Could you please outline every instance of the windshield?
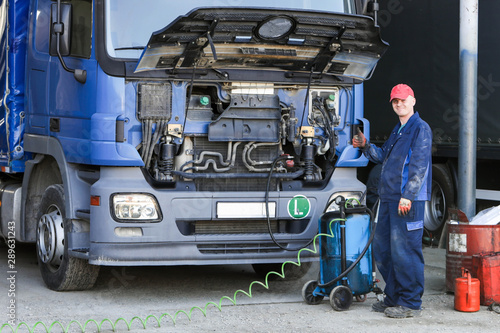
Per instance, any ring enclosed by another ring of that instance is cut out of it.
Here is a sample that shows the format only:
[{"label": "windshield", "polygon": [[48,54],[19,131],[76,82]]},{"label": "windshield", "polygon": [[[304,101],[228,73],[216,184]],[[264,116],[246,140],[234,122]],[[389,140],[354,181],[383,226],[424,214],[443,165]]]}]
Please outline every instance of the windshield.
[{"label": "windshield", "polygon": [[106,43],[107,53],[114,58],[139,58],[152,33],[163,28],[179,16],[186,14],[195,8],[200,7],[260,7],[294,9],[303,9],[345,13],[354,13],[353,0],[225,0],[185,0],[177,1],[155,0],[106,0]]}]

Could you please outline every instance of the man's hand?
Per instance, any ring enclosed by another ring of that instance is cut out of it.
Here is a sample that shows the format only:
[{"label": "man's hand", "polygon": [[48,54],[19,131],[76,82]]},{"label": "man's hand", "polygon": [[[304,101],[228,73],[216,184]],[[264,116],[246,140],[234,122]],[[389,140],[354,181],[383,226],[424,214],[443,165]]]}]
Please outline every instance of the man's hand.
[{"label": "man's hand", "polygon": [[400,216],[404,216],[408,214],[411,208],[411,206],[412,202],[410,200],[403,198],[401,198],[399,203],[398,210],[398,215]]},{"label": "man's hand", "polygon": [[364,148],[366,144],[366,138],[359,128],[357,130],[357,136],[356,134],[353,138],[353,147],[358,148]]}]

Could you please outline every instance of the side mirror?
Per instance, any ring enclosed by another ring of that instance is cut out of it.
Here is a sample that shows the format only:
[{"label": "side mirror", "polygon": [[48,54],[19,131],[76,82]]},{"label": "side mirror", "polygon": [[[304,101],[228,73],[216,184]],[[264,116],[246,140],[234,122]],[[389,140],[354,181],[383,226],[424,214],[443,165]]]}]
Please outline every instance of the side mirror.
[{"label": "side mirror", "polygon": [[72,69],[67,67],[63,58],[63,56],[69,56],[71,48],[71,35],[72,5],[67,3],[61,3],[61,0],[58,0],[57,3],[51,5],[50,53],[51,56],[57,56],[59,59],[62,66],[66,71],[74,74],[74,78],[79,82],[83,84],[86,82],[87,74],[86,70],[78,69]]},{"label": "side mirror", "polygon": [[[54,2],[51,6],[50,52],[50,56],[56,56],[60,53],[61,56],[69,56],[71,48],[71,33],[72,5],[67,3],[60,3],[60,20],[59,22],[58,8],[58,4]],[[58,34],[59,36],[59,53],[57,44]]]}]

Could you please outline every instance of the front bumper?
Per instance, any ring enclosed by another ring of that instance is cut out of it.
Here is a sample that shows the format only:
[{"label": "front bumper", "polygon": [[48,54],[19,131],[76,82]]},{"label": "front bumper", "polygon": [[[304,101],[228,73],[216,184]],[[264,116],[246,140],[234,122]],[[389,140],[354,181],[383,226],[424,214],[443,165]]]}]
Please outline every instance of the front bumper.
[{"label": "front bumper", "polygon": [[[100,197],[100,205],[90,207],[90,238],[89,263],[97,265],[182,265],[262,263],[282,262],[291,259],[297,259],[297,252],[283,250],[273,243],[267,228],[266,218],[221,218],[217,203],[249,203],[264,202],[265,192],[197,192],[188,188],[178,189],[155,189],[145,180],[140,168],[105,168],[101,169],[100,179],[91,187],[91,195]],[[304,246],[317,234],[319,218],[323,212],[332,194],[338,191],[364,191],[364,185],[356,180],[356,169],[339,168],[335,172],[329,184],[321,190],[311,189],[302,190],[298,193],[294,191],[269,192],[269,202],[275,204],[275,218],[271,218],[271,226],[274,236],[279,243],[292,249]],[[150,193],[157,199],[162,213],[162,221],[146,223],[130,222],[118,222],[112,218],[110,199],[113,193]],[[294,219],[289,212],[289,204],[293,197],[299,194],[307,198],[310,204],[309,213],[302,218]],[[140,228],[140,236],[121,236],[116,232],[116,228]],[[308,251],[302,251],[301,259],[313,255]]]}]

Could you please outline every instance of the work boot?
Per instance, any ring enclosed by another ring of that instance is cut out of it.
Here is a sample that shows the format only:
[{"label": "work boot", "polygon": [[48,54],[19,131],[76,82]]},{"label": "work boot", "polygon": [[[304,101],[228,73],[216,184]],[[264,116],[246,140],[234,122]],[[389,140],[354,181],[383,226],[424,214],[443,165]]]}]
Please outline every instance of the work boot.
[{"label": "work boot", "polygon": [[379,301],[373,304],[372,305],[372,311],[382,313],[384,313],[386,309],[390,308],[388,307],[390,306],[386,305],[384,301]]},{"label": "work boot", "polygon": [[384,312],[387,317],[394,318],[403,318],[420,317],[422,314],[422,310],[420,309],[417,310],[402,306],[398,306],[394,307],[388,307]]}]

